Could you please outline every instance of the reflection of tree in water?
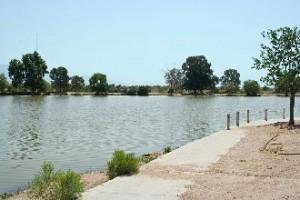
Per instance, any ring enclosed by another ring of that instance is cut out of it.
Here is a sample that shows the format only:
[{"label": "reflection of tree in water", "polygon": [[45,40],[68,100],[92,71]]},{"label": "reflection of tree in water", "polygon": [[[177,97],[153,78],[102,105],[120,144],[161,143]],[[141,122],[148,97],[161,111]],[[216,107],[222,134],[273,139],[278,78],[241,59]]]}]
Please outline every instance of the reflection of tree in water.
[{"label": "reflection of tree in water", "polygon": [[11,120],[10,127],[8,134],[10,144],[13,148],[11,152],[8,153],[10,158],[18,160],[19,159],[23,160],[24,159],[32,159],[33,152],[38,152],[41,148],[41,140],[42,142],[41,136],[39,133],[42,128],[41,116],[42,114],[41,103],[42,105],[44,97],[29,97],[24,99],[24,97],[21,99],[15,99],[14,106],[15,104],[14,114],[14,118]]}]

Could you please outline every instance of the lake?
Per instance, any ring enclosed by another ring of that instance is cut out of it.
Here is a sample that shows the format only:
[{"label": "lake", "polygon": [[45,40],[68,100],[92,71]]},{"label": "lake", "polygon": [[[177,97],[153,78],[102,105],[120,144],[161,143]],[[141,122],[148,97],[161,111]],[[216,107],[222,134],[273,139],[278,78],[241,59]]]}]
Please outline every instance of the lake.
[{"label": "lake", "polygon": [[[80,172],[103,169],[114,150],[121,149],[140,155],[144,153],[161,150],[167,146],[177,147],[199,138],[203,137],[224,128],[226,123],[226,114],[230,112],[233,117],[236,111],[240,111],[241,123],[245,122],[246,110],[250,109],[251,120],[264,119],[264,109],[269,109],[269,118],[282,118],[282,108],[287,109],[286,116],[288,116],[289,99],[285,97],[194,97],[190,96],[180,97],[156,96],[143,97],[125,96],[110,96],[106,97],[86,96],[5,96],[0,98],[0,192],[14,191],[20,187],[25,187],[37,172],[43,161],[52,161],[57,169],[70,169]],[[296,107],[296,116],[300,110]],[[298,102],[296,97],[296,106]]]}]

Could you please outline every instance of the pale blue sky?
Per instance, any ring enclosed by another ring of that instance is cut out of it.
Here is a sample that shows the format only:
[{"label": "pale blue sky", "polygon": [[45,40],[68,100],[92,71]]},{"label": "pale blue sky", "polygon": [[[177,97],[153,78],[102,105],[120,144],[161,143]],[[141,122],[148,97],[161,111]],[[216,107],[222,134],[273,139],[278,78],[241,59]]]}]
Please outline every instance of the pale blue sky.
[{"label": "pale blue sky", "polygon": [[178,0],[129,0],[119,1],[111,0],[107,1],[91,0],[51,0],[46,1],[34,0],[0,0],[0,64],[6,64],[13,58],[20,58],[22,54],[32,52],[36,47],[36,32],[38,36],[38,50],[50,68],[61,66],[67,67],[71,75],[79,74],[87,78],[94,72],[101,72],[106,74],[110,83],[133,84],[164,84],[163,74],[167,68],[180,67],[186,57],[194,55],[205,55],[210,62],[216,75],[221,76],[224,70],[229,67],[239,69],[242,80],[249,79],[259,79],[262,73],[251,69],[253,56],[259,56],[259,45],[262,41],[261,34],[263,30],[277,28],[281,26],[300,26],[300,0],[253,0],[249,1],[231,0],[222,1]]}]

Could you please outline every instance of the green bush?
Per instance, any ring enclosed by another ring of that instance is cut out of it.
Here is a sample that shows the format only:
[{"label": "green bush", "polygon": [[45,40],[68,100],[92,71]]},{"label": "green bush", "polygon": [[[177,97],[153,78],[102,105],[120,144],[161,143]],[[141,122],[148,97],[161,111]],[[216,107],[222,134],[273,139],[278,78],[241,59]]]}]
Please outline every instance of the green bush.
[{"label": "green bush", "polygon": [[168,146],[163,149],[163,154],[170,153],[172,150],[171,146]]},{"label": "green bush", "polygon": [[80,193],[83,192],[83,187],[80,181],[80,175],[76,173],[69,170],[70,171],[64,172],[61,171],[56,173],[54,181],[55,183],[53,189],[53,195],[54,199],[61,200],[74,200],[78,198]]},{"label": "green bush", "polygon": [[140,96],[145,96],[149,95],[150,89],[150,87],[148,86],[139,86],[138,89],[137,94]]},{"label": "green bush", "polygon": [[129,87],[126,93],[128,95],[134,95],[132,96],[137,95],[137,90],[135,86],[130,86],[132,87]]},{"label": "green bush", "polygon": [[54,165],[49,162],[44,162],[38,175],[36,175],[30,186],[29,191],[29,195],[30,199],[39,200],[41,199],[46,200],[74,200],[79,198],[82,191],[83,193],[83,186],[80,180],[80,175],[75,173],[71,171],[63,172],[61,171],[55,172]]},{"label": "green bush", "polygon": [[118,150],[113,153],[113,158],[109,161],[107,163],[107,173],[110,179],[112,179],[118,176],[123,175],[129,175],[134,173],[138,171],[139,163],[139,159],[134,156],[134,154],[127,154],[123,151],[122,150]]},{"label": "green bush", "polygon": [[243,88],[247,96],[256,96],[258,95],[260,91],[260,87],[257,81],[253,80],[246,80],[248,81],[244,81],[243,86]]}]

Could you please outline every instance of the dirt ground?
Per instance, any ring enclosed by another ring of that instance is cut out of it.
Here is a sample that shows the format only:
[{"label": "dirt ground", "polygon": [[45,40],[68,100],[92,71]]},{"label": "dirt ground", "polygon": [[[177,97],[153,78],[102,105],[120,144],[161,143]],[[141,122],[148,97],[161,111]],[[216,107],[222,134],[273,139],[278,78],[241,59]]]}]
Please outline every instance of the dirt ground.
[{"label": "dirt ground", "polygon": [[221,199],[228,200],[235,199],[276,200],[280,199],[285,200],[300,200],[300,128],[289,130],[284,123],[260,127],[253,127],[247,128],[247,135],[215,164],[211,165],[209,169],[205,171],[190,170],[186,167],[180,168],[170,166],[166,167],[150,165],[144,168],[140,173],[156,176],[175,179],[177,178],[190,180],[194,183],[189,185],[185,193],[179,197],[183,200],[198,200],[202,199],[209,200],[214,200]]}]

